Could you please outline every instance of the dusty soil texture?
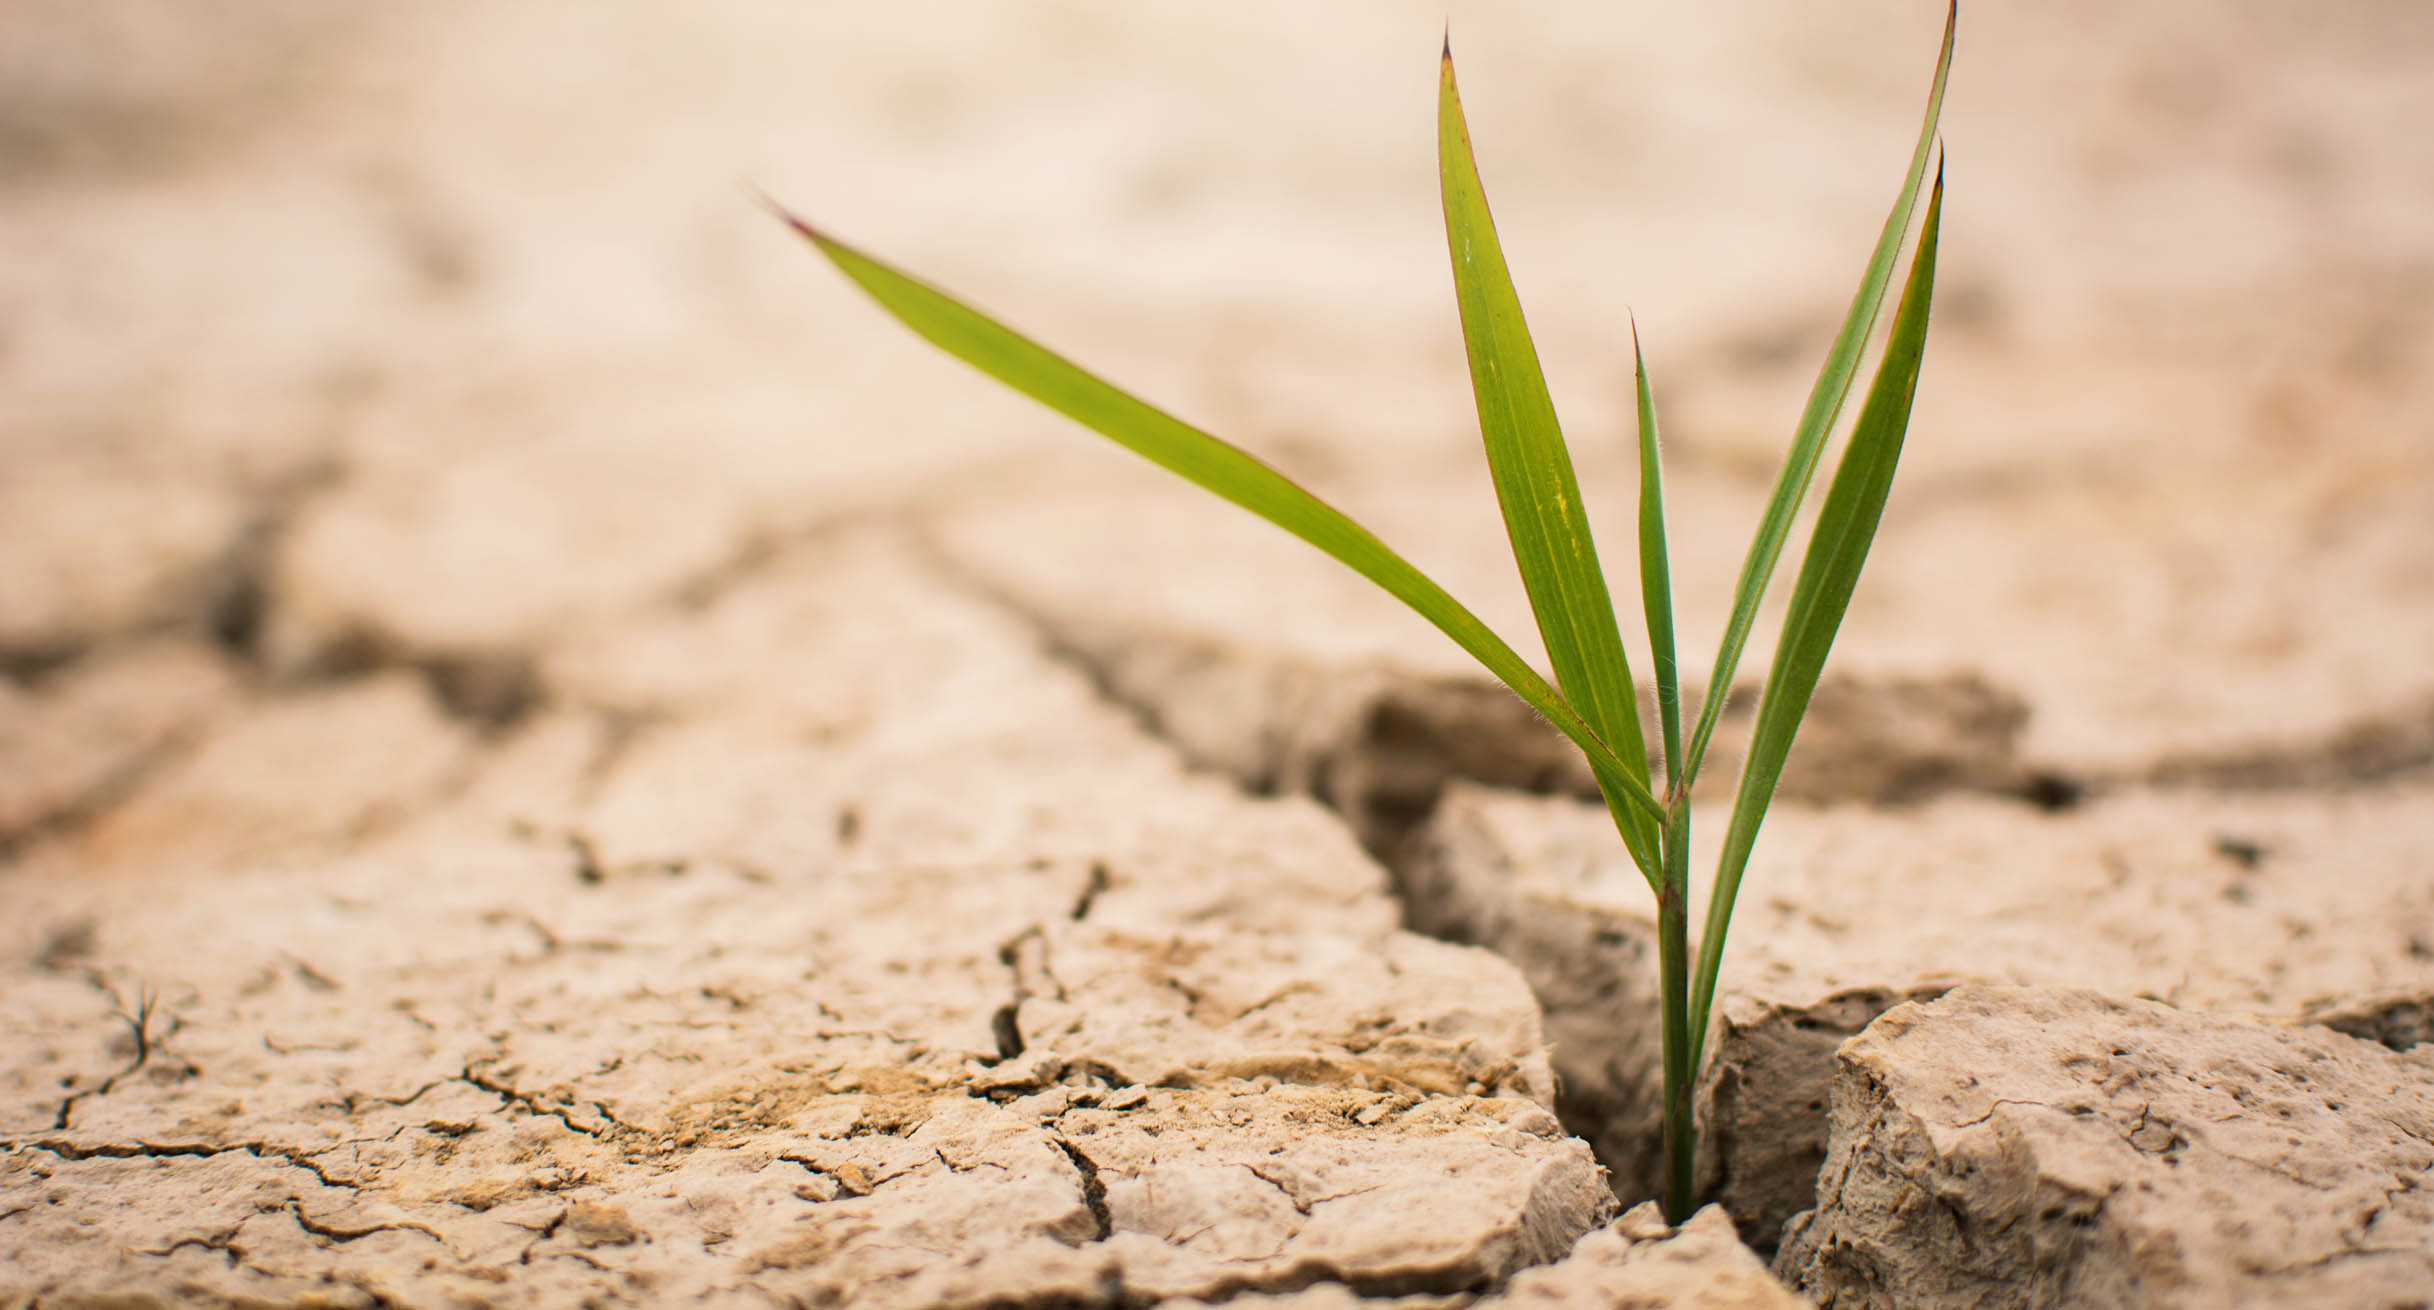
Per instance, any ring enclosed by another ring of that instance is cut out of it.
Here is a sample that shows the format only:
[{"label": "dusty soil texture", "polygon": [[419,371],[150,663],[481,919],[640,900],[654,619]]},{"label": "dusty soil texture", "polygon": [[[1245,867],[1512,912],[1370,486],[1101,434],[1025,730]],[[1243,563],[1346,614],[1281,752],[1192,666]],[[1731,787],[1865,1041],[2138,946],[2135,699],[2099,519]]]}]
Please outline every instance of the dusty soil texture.
[{"label": "dusty soil texture", "polygon": [[[1955,1180],[1990,1150],[2023,1188],[2070,1191],[2083,1234],[1971,1286],[2121,1305],[2434,1298],[2424,1262],[2349,1252],[2424,1244],[2422,1106],[2364,1125],[2269,1083],[2304,1061],[2312,1087],[2422,1100],[2434,937],[2434,136],[2434,16],[2410,3],[2251,6],[2206,17],[2090,3],[1965,12],[1953,89],[1943,285],[1903,481],[1746,888],[1707,1086],[1709,1211],[1669,1234],[1648,1213],[1646,904],[1561,744],[1422,624],[1303,547],[962,374],[883,321],[757,207],[756,187],[1010,317],[1335,499],[1534,651],[1476,443],[1435,208],[1432,111],[1442,10],[1356,5],[396,3],[22,2],[0,47],[0,1046],[0,1305],[1736,1305],[1796,1304],[1760,1260],[1838,1304],[1935,1305],[1908,1265],[2009,1212]],[[1450,17],[1484,172],[1628,613],[1630,306],[1664,407],[1684,648],[1710,646],[1780,447],[1898,177],[1943,16],[1939,6],[1459,4]],[[2216,1155],[2298,1191],[2236,1248],[2173,1226],[2182,1198],[2267,1190],[2195,1171]],[[1930,1214],[1885,1180],[1913,1168],[1953,1186]],[[1710,763],[1708,795],[1727,796],[1743,696]]]},{"label": "dusty soil texture", "polygon": [[[1827,1141],[1835,1047],[1902,1000],[1932,998],[1963,982],[2091,986],[2217,1012],[2327,1025],[2401,1049],[2421,1041],[2434,982],[2434,891],[2426,835],[2434,829],[2434,786],[2393,781],[2325,794],[2280,791],[2226,797],[2177,787],[2118,792],[2076,807],[2066,822],[2019,803],[1961,794],[1896,809],[1788,802],[1769,818],[1770,876],[1745,892],[1719,994],[1700,1104],[1707,1130],[1704,1182],[1760,1247],[1772,1247],[1784,1221],[1809,1205]],[[1409,850],[1404,893],[1413,924],[1427,932],[1490,945],[1516,962],[1545,1006],[1567,1116],[1621,1176],[1655,1186],[1658,1114],[1655,932],[1638,875],[1619,854],[1602,806],[1455,784]]]},{"label": "dusty soil texture", "polygon": [[1679,1228],[1668,1228],[1656,1203],[1644,1202],[1609,1224],[1583,1235],[1565,1258],[1517,1273],[1499,1290],[1482,1297],[1363,1297],[1343,1283],[1327,1283],[1284,1294],[1250,1293],[1230,1303],[1265,1310],[1337,1310],[1384,1305],[1416,1310],[1466,1305],[1481,1310],[1521,1310],[1550,1308],[1628,1310],[1645,1307],[1671,1307],[1680,1310],[1797,1310],[1809,1303],[1777,1281],[1737,1236],[1732,1220],[1718,1207],[1708,1206]]},{"label": "dusty soil texture", "polygon": [[2401,1054],[2321,1028],[2286,1029],[2196,1017],[2153,1002],[2123,1002],[2085,991],[1971,987],[1890,1012],[1842,1049],[1833,1102],[1834,1140],[1814,1212],[1794,1220],[1779,1264],[1826,1308],[1901,1305],[2403,1306],[2421,1304],[2434,1270],[2434,1192],[2423,1185],[2434,1164],[2434,1050]]}]

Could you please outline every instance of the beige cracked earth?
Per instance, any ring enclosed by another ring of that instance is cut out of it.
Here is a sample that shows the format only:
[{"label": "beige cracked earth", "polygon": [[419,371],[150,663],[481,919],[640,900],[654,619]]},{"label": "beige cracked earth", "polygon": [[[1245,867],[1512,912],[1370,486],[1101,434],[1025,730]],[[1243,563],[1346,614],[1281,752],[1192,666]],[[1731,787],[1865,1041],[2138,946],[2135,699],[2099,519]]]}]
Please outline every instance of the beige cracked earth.
[{"label": "beige cracked earth", "polygon": [[[973,297],[1337,499],[1518,640],[1529,630],[1475,442],[1432,188],[1437,7],[1407,5],[371,3],[16,0],[0,54],[0,1306],[1110,1306],[1289,1301],[1305,1306],[2423,1306],[2434,1302],[2434,826],[2434,12],[2412,2],[1972,5],[1953,82],[1945,271],[1904,477],[1746,890],[1701,1098],[1709,1211],[1675,1231],[1652,1215],[1651,954],[1646,905],[1563,746],[1424,626],[1308,550],[964,375],[882,319],[756,207],[755,186]],[[1748,523],[1909,148],[1941,8],[1742,0],[1711,6],[1454,3],[1451,22],[1489,187],[1611,555],[1630,541],[1628,305],[1645,333],[1665,415],[1686,645],[1712,644]]]}]

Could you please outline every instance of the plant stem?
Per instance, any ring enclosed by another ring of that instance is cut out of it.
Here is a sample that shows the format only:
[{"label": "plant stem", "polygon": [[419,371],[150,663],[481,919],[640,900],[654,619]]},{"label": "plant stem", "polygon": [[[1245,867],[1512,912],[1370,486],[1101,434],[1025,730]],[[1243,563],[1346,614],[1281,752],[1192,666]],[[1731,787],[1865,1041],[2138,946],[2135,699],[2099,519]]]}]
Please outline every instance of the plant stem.
[{"label": "plant stem", "polygon": [[1695,1206],[1695,1161],[1696,1139],[1692,1098],[1699,1053],[1694,1046],[1689,1011],[1689,956],[1687,938],[1689,808],[1687,795],[1670,795],[1667,818],[1661,837],[1666,880],[1658,899],[1658,947],[1662,1016],[1663,1150],[1665,1181],[1663,1207],[1668,1224],[1680,1225],[1690,1218]]}]

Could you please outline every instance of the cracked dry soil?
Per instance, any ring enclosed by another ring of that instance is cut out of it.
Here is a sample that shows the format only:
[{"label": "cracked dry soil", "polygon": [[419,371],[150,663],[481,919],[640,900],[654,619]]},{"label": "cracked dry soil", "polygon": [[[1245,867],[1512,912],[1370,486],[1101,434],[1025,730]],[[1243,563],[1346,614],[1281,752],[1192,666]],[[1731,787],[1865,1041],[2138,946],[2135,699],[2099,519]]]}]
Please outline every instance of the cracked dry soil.
[{"label": "cracked dry soil", "polygon": [[[1131,467],[893,336],[734,191],[741,175],[993,305],[1341,500],[1511,635],[1529,631],[1474,448],[1425,165],[1435,30],[1390,7],[897,6],[879,14],[527,0],[474,8],[21,4],[0,70],[0,1053],[0,1305],[1705,1306],[2395,1306],[2434,1300],[2434,486],[2434,143],[2434,24],[2407,6],[1963,14],[1945,279],[1908,470],[1746,889],[1701,1100],[1710,1209],[1676,1232],[1652,1214],[1652,980],[1646,907],[1562,745],[1421,626],[1288,540]],[[1903,150],[1940,8],[1908,4],[1864,31],[1784,0],[1673,12],[1562,4],[1524,21],[1455,6],[1490,173],[1594,508],[1623,509],[1630,378],[1608,345],[1630,297],[1664,388],[1685,642],[1710,640],[1775,453]]]}]

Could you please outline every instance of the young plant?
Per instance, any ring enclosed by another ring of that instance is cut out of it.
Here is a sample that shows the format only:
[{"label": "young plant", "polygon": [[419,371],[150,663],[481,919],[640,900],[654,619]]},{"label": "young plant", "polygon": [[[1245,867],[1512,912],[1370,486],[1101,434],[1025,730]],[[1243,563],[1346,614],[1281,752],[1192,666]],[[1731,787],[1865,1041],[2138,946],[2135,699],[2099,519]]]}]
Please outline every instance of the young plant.
[{"label": "young plant", "polygon": [[1767,808],[1878,525],[1907,429],[1928,323],[1943,187],[1940,162],[1882,353],[1815,521],[1759,704],[1694,960],[1688,936],[1690,797],[1764,594],[1830,436],[1846,408],[1938,144],[1937,125],[1952,52],[1953,18],[1949,12],[1923,124],[1905,180],[1799,421],[1739,576],[1728,621],[1697,715],[1685,734],[1676,656],[1657,426],[1648,374],[1633,330],[1639,437],[1639,566],[1664,773],[1654,775],[1630,669],[1573,470],[1479,181],[1448,49],[1441,61],[1438,125],[1442,198],[1455,286],[1483,440],[1510,542],[1555,676],[1552,685],[1466,608],[1375,536],[1253,456],[1142,402],[959,301],[784,212],[778,214],[892,315],[942,350],[1121,445],[1297,535],[1380,586],[1434,624],[1570,739],[1588,761],[1624,846],[1654,893],[1658,919],[1666,1216],[1679,1224],[1695,1207],[1693,1090],[1737,890]]}]

